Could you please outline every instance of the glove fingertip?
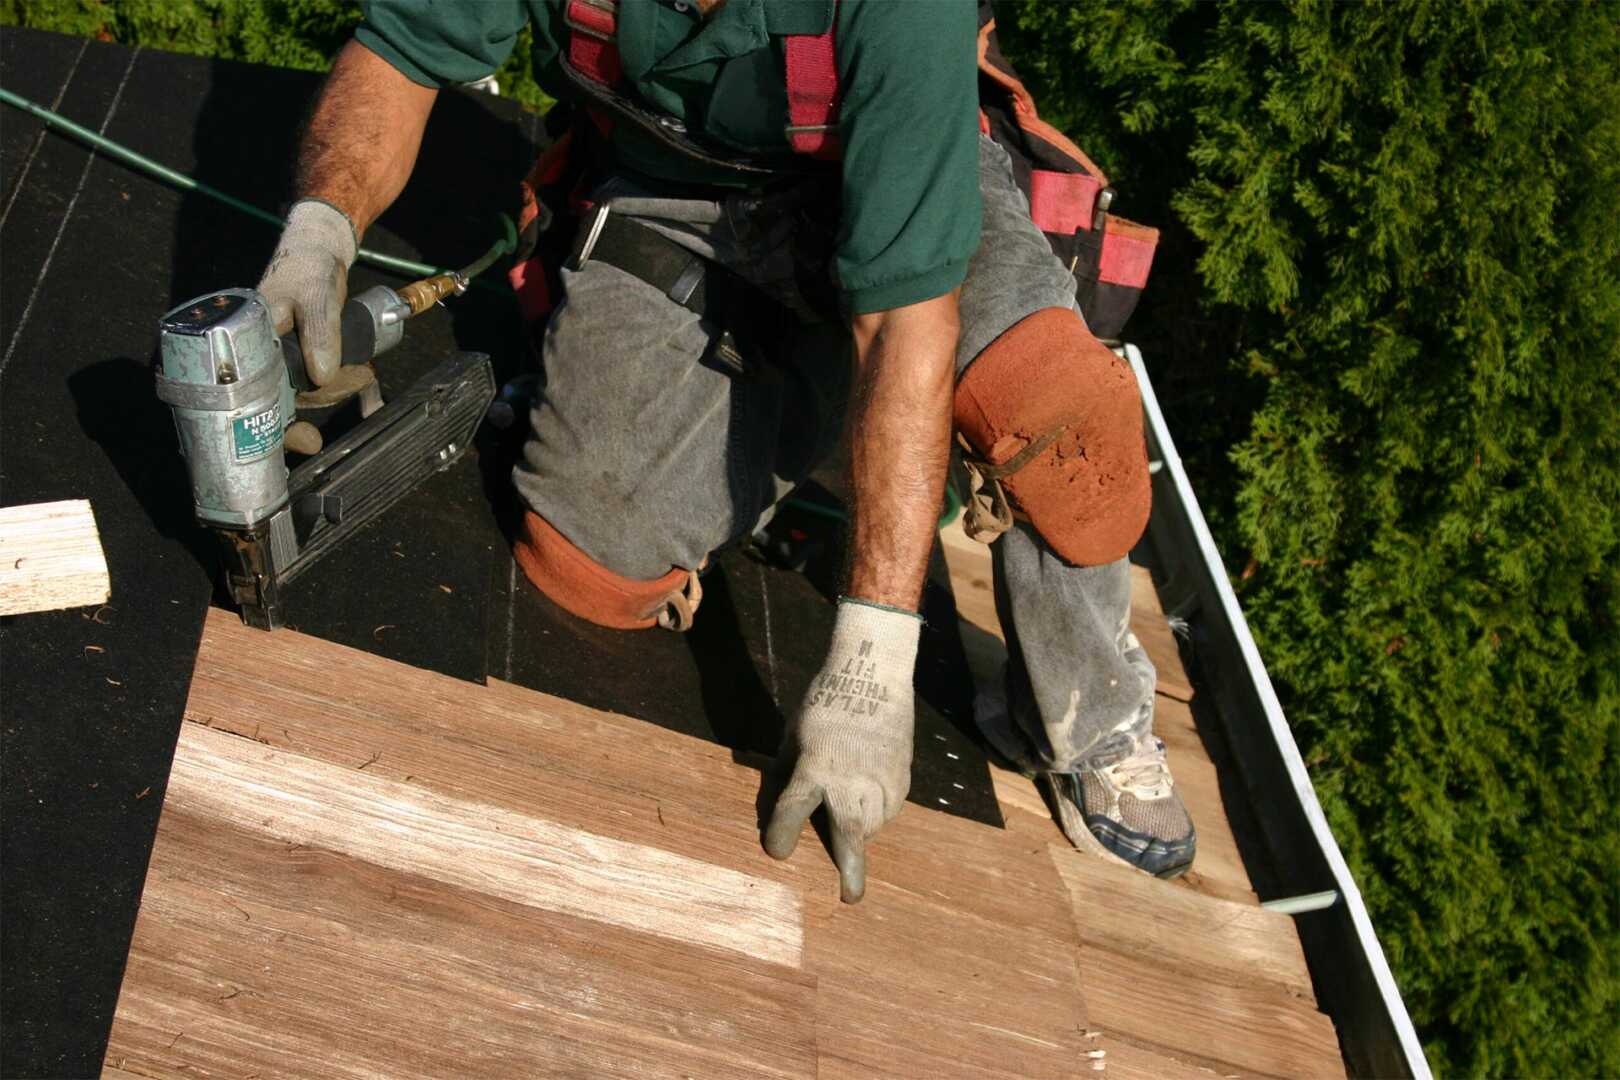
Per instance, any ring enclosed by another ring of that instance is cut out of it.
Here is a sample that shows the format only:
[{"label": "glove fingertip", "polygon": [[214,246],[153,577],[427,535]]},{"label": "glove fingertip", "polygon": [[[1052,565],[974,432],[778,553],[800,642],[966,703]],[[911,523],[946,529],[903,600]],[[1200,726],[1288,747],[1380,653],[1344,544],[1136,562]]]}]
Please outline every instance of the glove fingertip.
[{"label": "glove fingertip", "polygon": [[765,831],[764,848],[772,857],[781,860],[789,858],[795,850],[805,823],[820,802],[820,791],[805,795],[780,798]]},{"label": "glove fingertip", "polygon": [[764,846],[767,853],[773,858],[780,861],[790,858],[796,849],[799,836],[798,831],[788,832],[780,832],[773,828],[767,831]]},{"label": "glove fingertip", "polygon": [[841,901],[847,904],[857,903],[863,898],[866,885],[866,872],[864,847],[858,843],[851,847],[847,847],[837,860],[840,875]]}]

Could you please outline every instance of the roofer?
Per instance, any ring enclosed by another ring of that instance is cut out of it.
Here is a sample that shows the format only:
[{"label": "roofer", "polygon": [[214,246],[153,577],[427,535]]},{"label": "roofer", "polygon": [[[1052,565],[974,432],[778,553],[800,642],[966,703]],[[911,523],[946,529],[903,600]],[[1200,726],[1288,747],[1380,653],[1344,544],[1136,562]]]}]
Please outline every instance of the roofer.
[{"label": "roofer", "polygon": [[559,605],[605,627],[686,627],[701,600],[698,575],[711,553],[742,537],[844,437],[848,439],[851,557],[823,667],[787,728],[778,769],[786,781],[763,836],[770,855],[787,858],[812,812],[823,805],[846,902],[865,891],[865,842],[898,813],[909,790],[920,599],[956,431],[988,476],[999,475],[1016,518],[992,546],[997,602],[1009,645],[1005,708],[980,707],[979,723],[993,747],[1045,783],[1071,841],[1090,833],[1117,856],[1161,876],[1182,872],[1193,859],[1195,835],[1151,728],[1155,671],[1129,627],[1128,552],[1147,522],[1148,483],[1138,390],[1128,369],[1090,334],[1076,309],[1076,281],[1033,222],[1004,151],[981,132],[973,4],[832,0],[502,0],[463,4],[377,0],[334,66],[302,143],[298,200],[260,287],[284,333],[296,323],[306,356],[336,358],[338,316],[359,237],[398,195],[412,170],[436,91],[494,73],[528,23],[540,86],[595,118],[575,131],[591,144],[593,181],[542,342],[543,390],[513,483],[527,512],[514,553],[529,578]]}]

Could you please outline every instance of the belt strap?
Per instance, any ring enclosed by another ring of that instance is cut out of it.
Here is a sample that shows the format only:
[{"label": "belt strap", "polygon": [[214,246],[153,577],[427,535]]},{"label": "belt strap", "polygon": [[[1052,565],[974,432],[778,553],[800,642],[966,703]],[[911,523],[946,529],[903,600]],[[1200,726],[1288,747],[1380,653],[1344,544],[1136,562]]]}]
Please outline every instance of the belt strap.
[{"label": "belt strap", "polygon": [[704,318],[718,315],[718,277],[733,275],[658,232],[629,217],[611,212],[611,204],[597,205],[581,224],[572,259],[575,268],[593,259],[608,263],[655,287],[671,299]]},{"label": "belt strap", "polygon": [[758,308],[767,299],[743,279],[632,218],[611,212],[611,204],[599,204],[581,224],[571,263],[576,268],[593,259],[603,261],[647,283],[709,323],[719,332],[711,354],[713,360],[735,375],[752,377],[757,374],[737,344],[736,336],[742,331],[746,303]]}]

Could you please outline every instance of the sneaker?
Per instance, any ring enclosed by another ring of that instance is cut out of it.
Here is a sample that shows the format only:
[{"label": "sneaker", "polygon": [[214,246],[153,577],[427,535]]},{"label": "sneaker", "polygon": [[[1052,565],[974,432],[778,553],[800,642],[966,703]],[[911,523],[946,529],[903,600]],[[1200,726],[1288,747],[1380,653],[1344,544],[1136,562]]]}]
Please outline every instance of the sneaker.
[{"label": "sneaker", "polygon": [[1070,773],[1047,773],[1040,776],[1061,827],[1076,847],[1087,847],[1092,839],[1110,853],[1136,867],[1165,879],[1177,876],[1189,869],[1197,849],[1194,826],[1177,791],[1166,761],[1164,742],[1151,734],[1138,742],[1131,754],[1102,766]]}]

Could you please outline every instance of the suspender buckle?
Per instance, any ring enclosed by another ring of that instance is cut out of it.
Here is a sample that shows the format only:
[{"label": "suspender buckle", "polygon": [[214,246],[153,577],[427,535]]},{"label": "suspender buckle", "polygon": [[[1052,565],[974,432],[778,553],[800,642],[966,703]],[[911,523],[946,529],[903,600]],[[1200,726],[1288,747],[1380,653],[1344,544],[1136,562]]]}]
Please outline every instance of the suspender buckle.
[{"label": "suspender buckle", "polygon": [[601,235],[610,213],[610,204],[605,201],[594,206],[588,225],[579,232],[581,239],[576,248],[572,261],[572,269],[578,270],[588,262]]}]

